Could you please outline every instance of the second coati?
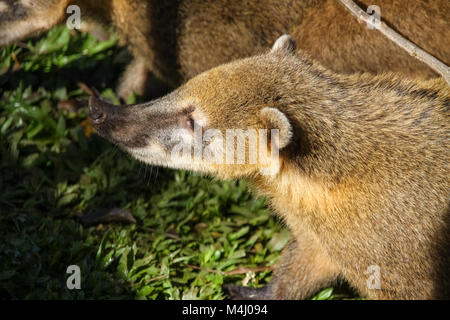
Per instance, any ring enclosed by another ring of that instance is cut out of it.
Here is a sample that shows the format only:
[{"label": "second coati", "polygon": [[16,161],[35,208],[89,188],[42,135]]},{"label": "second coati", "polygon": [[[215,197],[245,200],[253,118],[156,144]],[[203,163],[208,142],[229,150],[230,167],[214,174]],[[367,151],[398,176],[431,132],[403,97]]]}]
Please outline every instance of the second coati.
[{"label": "second coati", "polygon": [[[91,119],[98,133],[138,159],[149,164],[193,170],[223,178],[246,178],[258,193],[267,197],[274,212],[282,218],[291,231],[293,239],[285,250],[269,285],[261,288],[230,286],[230,293],[233,298],[268,299],[302,299],[342,278],[363,296],[372,299],[425,299],[450,298],[450,90],[443,79],[424,81],[406,80],[395,74],[374,75],[364,74],[346,75],[335,73],[321,66],[302,52],[296,53],[294,40],[288,36],[281,36],[270,52],[220,66],[199,75],[168,95],[148,103],[116,107],[92,97],[89,106]],[[377,286],[370,285],[370,270],[379,270]],[[248,141],[243,148],[237,148],[237,141]]]},{"label": "second coati", "polygon": [[[399,72],[409,77],[429,78],[437,75],[427,66],[410,56],[375,30],[369,30],[365,24],[360,24],[335,0],[166,0],[0,0],[0,46],[43,32],[70,17],[65,11],[70,4],[80,6],[81,21],[96,21],[115,26],[122,42],[129,47],[135,58],[125,71],[118,90],[119,95],[126,99],[132,91],[140,95],[156,96],[169,89],[173,89],[199,73],[226,62],[260,53],[269,48],[273,40],[285,33],[291,33],[302,49],[327,68],[342,73],[351,73],[359,71],[378,73],[389,71]],[[375,4],[379,6],[382,19],[404,36],[446,64],[450,64],[450,2],[446,0],[377,0]],[[366,7],[375,3],[368,0],[360,0],[359,4]]]}]

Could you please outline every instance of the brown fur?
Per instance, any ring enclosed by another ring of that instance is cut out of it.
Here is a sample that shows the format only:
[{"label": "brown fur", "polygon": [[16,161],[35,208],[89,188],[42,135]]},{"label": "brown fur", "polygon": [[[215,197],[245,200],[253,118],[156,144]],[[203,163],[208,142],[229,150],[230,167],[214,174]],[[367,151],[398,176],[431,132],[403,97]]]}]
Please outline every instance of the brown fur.
[{"label": "brown fur", "polygon": [[[121,82],[120,95],[126,98],[132,90],[141,95],[150,88],[153,95],[160,93],[166,88],[174,88],[203,71],[232,60],[260,53],[271,46],[272,40],[285,33],[292,33],[302,49],[328,68],[337,72],[350,73],[361,71],[377,73],[385,71],[400,72],[410,77],[432,77],[436,74],[422,63],[411,57],[385,38],[376,30],[368,30],[364,24],[360,24],[334,0],[262,0],[256,1],[244,0],[189,0],[171,1],[149,0],[95,0],[70,0],[34,1],[34,7],[21,6],[21,1],[2,0],[8,4],[15,2],[16,11],[7,11],[0,13],[0,46],[46,30],[66,17],[65,10],[68,4],[80,5],[82,17],[104,22],[110,22],[117,28],[121,41],[129,46],[137,61],[132,63]],[[450,3],[446,0],[425,1],[419,0],[378,0],[382,18],[395,29],[445,63],[450,64]],[[373,4],[368,0],[358,1],[363,6]]]},{"label": "brown fur", "polygon": [[[334,73],[313,62],[305,54],[295,55],[291,48],[292,40],[282,36],[271,52],[217,67],[192,79],[173,93],[147,104],[116,108],[94,99],[89,103],[96,130],[139,159],[148,163],[205,172],[223,178],[244,178],[249,180],[257,192],[267,197],[273,209],[286,223],[293,235],[293,241],[286,249],[270,286],[260,290],[231,288],[231,293],[240,298],[298,299],[307,297],[323,286],[343,278],[364,297],[384,299],[415,299],[448,298],[450,282],[449,192],[450,188],[450,89],[442,79],[423,81],[403,80],[395,74],[377,75],[346,75]],[[222,132],[231,128],[278,128],[285,147],[280,150],[279,172],[274,175],[261,175],[258,164],[209,164],[203,158],[186,163],[170,156],[175,144],[170,140],[182,129],[184,139],[192,136],[191,123],[199,123],[203,131],[213,127]],[[379,266],[381,273],[381,289],[368,289],[366,268],[373,265]]]}]

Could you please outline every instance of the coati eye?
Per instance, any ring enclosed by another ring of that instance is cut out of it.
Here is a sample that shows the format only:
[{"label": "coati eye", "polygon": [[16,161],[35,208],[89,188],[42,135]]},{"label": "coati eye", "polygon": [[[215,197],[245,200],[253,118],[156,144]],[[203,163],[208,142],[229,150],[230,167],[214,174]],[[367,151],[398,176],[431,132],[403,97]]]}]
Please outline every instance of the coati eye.
[{"label": "coati eye", "polygon": [[195,123],[194,119],[193,119],[191,114],[187,115],[187,117],[186,123],[187,127],[191,130],[194,131]]},{"label": "coati eye", "polygon": [[195,107],[193,106],[189,106],[182,111],[182,126],[183,126],[192,131],[194,131],[194,126],[195,128],[196,123],[193,117],[193,113],[195,109]]}]

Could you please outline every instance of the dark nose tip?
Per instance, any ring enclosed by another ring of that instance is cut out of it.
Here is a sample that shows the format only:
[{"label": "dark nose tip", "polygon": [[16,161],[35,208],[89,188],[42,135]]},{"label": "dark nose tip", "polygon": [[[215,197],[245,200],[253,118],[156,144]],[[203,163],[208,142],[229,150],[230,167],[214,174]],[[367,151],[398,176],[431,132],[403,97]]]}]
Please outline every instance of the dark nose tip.
[{"label": "dark nose tip", "polygon": [[107,117],[107,110],[109,106],[108,104],[99,99],[92,95],[89,99],[89,114],[91,119],[95,124],[99,124],[105,121]]}]

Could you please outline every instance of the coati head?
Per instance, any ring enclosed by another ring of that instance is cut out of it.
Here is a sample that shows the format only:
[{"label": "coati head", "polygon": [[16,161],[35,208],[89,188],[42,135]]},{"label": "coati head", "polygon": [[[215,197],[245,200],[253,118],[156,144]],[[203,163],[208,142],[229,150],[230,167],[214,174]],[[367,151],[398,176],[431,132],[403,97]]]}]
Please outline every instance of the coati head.
[{"label": "coati head", "polygon": [[[270,52],[217,67],[197,76],[173,92],[159,99],[147,103],[123,106],[112,106],[92,96],[89,102],[90,115],[94,126],[99,134],[130,153],[136,158],[150,164],[186,169],[214,174],[220,177],[242,177],[260,174],[276,174],[283,162],[283,150],[291,143],[293,132],[291,121],[283,107],[288,97],[284,89],[279,91],[279,86],[284,82],[294,83],[289,81],[301,60],[295,53],[295,42],[290,36],[284,35],[277,40]],[[290,90],[302,84],[296,82]]]}]

